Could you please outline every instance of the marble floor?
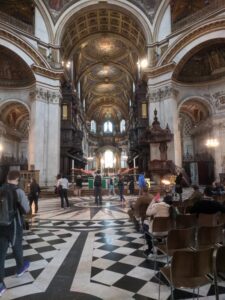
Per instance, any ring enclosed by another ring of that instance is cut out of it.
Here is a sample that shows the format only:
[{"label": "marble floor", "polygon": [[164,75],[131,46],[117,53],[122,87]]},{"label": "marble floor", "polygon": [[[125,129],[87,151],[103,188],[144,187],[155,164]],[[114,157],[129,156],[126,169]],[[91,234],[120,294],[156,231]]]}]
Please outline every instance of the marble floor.
[{"label": "marble floor", "polygon": [[[8,289],[1,299],[55,300],[68,299],[83,299],[87,300],[102,299],[122,300],[135,299],[141,300],[148,299],[158,299],[158,284],[159,268],[165,265],[165,259],[158,259],[155,272],[153,260],[143,257],[144,242],[142,234],[135,231],[133,224],[128,221],[127,212],[130,202],[135,198],[127,195],[127,204],[122,206],[117,196],[104,197],[102,206],[95,206],[93,197],[70,198],[70,207],[66,209],[60,209],[60,200],[56,198],[39,200],[39,212],[33,217],[30,230],[24,232],[23,246],[25,259],[31,261],[29,271],[19,278],[15,278],[15,262],[9,250],[6,261],[6,275],[5,282]],[[207,285],[200,289],[200,299],[215,299],[213,286]],[[175,299],[192,299],[192,292],[188,290],[175,290]],[[164,281],[161,286],[161,300],[170,299],[170,289]],[[225,299],[225,284],[221,283],[219,287],[221,299]]]}]

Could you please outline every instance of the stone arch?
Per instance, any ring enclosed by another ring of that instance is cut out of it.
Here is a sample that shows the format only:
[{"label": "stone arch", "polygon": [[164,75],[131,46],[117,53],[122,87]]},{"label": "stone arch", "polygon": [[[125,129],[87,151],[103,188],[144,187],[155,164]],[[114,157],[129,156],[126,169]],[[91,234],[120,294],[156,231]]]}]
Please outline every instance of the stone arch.
[{"label": "stone arch", "polygon": [[156,66],[160,66],[174,62],[177,66],[182,59],[186,55],[193,49],[200,44],[214,39],[218,39],[225,36],[225,23],[224,19],[220,19],[204,25],[196,27],[188,32],[185,36],[181,36],[163,55]]},{"label": "stone arch", "polygon": [[52,43],[54,42],[54,25],[52,19],[46,6],[44,3],[44,1],[37,1],[36,4],[39,11],[45,23],[46,28],[48,33],[49,38],[49,42]]},{"label": "stone arch", "polygon": [[10,99],[6,99],[0,102],[0,109],[1,111],[3,107],[13,102],[15,103],[19,103],[24,106],[26,106],[24,107],[28,110],[29,114],[31,111],[30,106],[26,103],[20,99],[16,98],[8,98]]},{"label": "stone arch", "polygon": [[26,138],[28,138],[29,129],[30,111],[30,107],[23,101],[19,99],[12,98],[4,101],[0,103],[0,119],[3,124],[8,128],[8,130],[12,129],[16,131],[16,136],[20,137],[21,139]]},{"label": "stone arch", "polygon": [[200,103],[207,108],[208,111],[210,116],[213,114],[214,109],[211,103],[205,98],[201,96],[190,96],[185,98],[179,103],[178,108],[178,114],[181,110],[183,105],[188,102],[193,100]]},{"label": "stone arch", "polygon": [[[107,0],[107,4],[113,5],[126,10],[136,18],[141,26],[145,36],[146,42],[148,44],[152,42],[152,26],[146,15],[136,6],[126,0],[121,1],[111,0]],[[55,42],[56,44],[60,44],[63,34],[63,30],[65,26],[72,16],[76,13],[82,9],[87,8],[93,5],[97,5],[95,0],[87,0],[85,1],[79,2],[74,4],[65,11],[60,17],[55,25]]]},{"label": "stone arch", "polygon": [[16,52],[19,57],[30,67],[32,67],[32,65],[39,65],[40,67],[49,68],[49,65],[42,55],[27,42],[20,37],[14,34],[3,29],[0,29],[0,45],[1,45],[9,49],[14,52]]},{"label": "stone arch", "polygon": [[167,1],[162,1],[159,8],[158,9],[154,19],[153,28],[153,41],[157,41],[157,39],[159,32],[160,25],[164,16],[165,13],[167,9],[170,4],[170,0],[165,0]]}]

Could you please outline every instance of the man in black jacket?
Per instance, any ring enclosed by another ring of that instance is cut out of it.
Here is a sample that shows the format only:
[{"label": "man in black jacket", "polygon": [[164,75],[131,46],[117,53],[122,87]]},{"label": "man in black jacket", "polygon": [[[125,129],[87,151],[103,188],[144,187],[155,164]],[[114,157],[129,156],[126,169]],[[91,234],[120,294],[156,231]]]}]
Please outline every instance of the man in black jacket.
[{"label": "man in black jacket", "polygon": [[102,181],[100,173],[100,170],[98,170],[94,180],[95,197],[95,202],[97,205],[102,204],[102,190],[101,185],[102,187]]},{"label": "man in black jacket", "polygon": [[218,212],[225,213],[225,206],[219,202],[214,200],[207,199],[203,199],[198,201],[191,207],[189,212],[192,214],[197,214],[197,215],[201,213],[206,214],[213,214]]},{"label": "man in black jacket", "polygon": [[206,214],[214,214],[218,212],[225,213],[225,206],[221,203],[217,201],[212,198],[212,194],[210,186],[207,186],[204,191],[204,198],[194,203],[194,205],[190,208],[189,212],[192,214],[194,214],[194,213],[198,215],[201,213]]},{"label": "man in black jacket", "polygon": [[4,282],[4,267],[6,255],[9,245],[11,244],[14,257],[16,261],[16,273],[17,277],[21,276],[27,271],[29,267],[29,261],[24,261],[23,256],[22,242],[23,230],[23,224],[22,213],[29,213],[30,209],[28,200],[23,190],[18,188],[18,184],[20,175],[19,171],[13,170],[8,173],[7,178],[7,184],[3,185],[2,189],[3,188],[14,190],[14,203],[16,203],[15,211],[15,215],[11,224],[6,226],[1,224],[0,229],[0,296],[5,292],[6,288]]}]

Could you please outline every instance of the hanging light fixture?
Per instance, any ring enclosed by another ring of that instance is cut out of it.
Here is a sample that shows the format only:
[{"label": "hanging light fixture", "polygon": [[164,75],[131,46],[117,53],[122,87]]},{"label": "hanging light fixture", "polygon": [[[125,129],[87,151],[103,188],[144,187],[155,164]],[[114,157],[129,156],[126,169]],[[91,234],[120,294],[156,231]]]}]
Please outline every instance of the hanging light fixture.
[{"label": "hanging light fixture", "polygon": [[209,138],[208,140],[207,138],[206,145],[207,147],[211,148],[215,148],[219,145],[219,141],[217,139],[213,138]]}]

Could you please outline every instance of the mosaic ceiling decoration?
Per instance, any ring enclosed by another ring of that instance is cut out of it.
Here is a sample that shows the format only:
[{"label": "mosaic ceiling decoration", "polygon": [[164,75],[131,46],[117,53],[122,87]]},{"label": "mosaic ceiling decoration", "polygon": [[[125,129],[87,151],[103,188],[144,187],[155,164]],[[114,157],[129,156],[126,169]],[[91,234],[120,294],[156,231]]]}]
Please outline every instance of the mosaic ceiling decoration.
[{"label": "mosaic ceiling decoration", "polygon": [[6,48],[2,46],[0,46],[0,66],[1,64],[0,73],[0,86],[24,86],[30,84],[34,81],[34,77],[32,72],[28,66],[22,61],[22,59],[13,52]]},{"label": "mosaic ceiling decoration", "polygon": [[184,58],[177,70],[174,77],[180,81],[185,82],[192,83],[216,80],[225,76],[225,43],[221,43],[217,41],[213,40],[209,46],[209,43],[200,46],[201,48],[194,49],[195,52],[189,54],[189,57]]},{"label": "mosaic ceiling decoration", "polygon": [[[54,21],[56,22],[60,15],[70,6],[75,3],[79,2],[79,0],[44,0],[46,5],[47,6]],[[143,11],[152,23],[156,12],[161,2],[161,0],[127,0],[130,2],[135,5]]]}]

